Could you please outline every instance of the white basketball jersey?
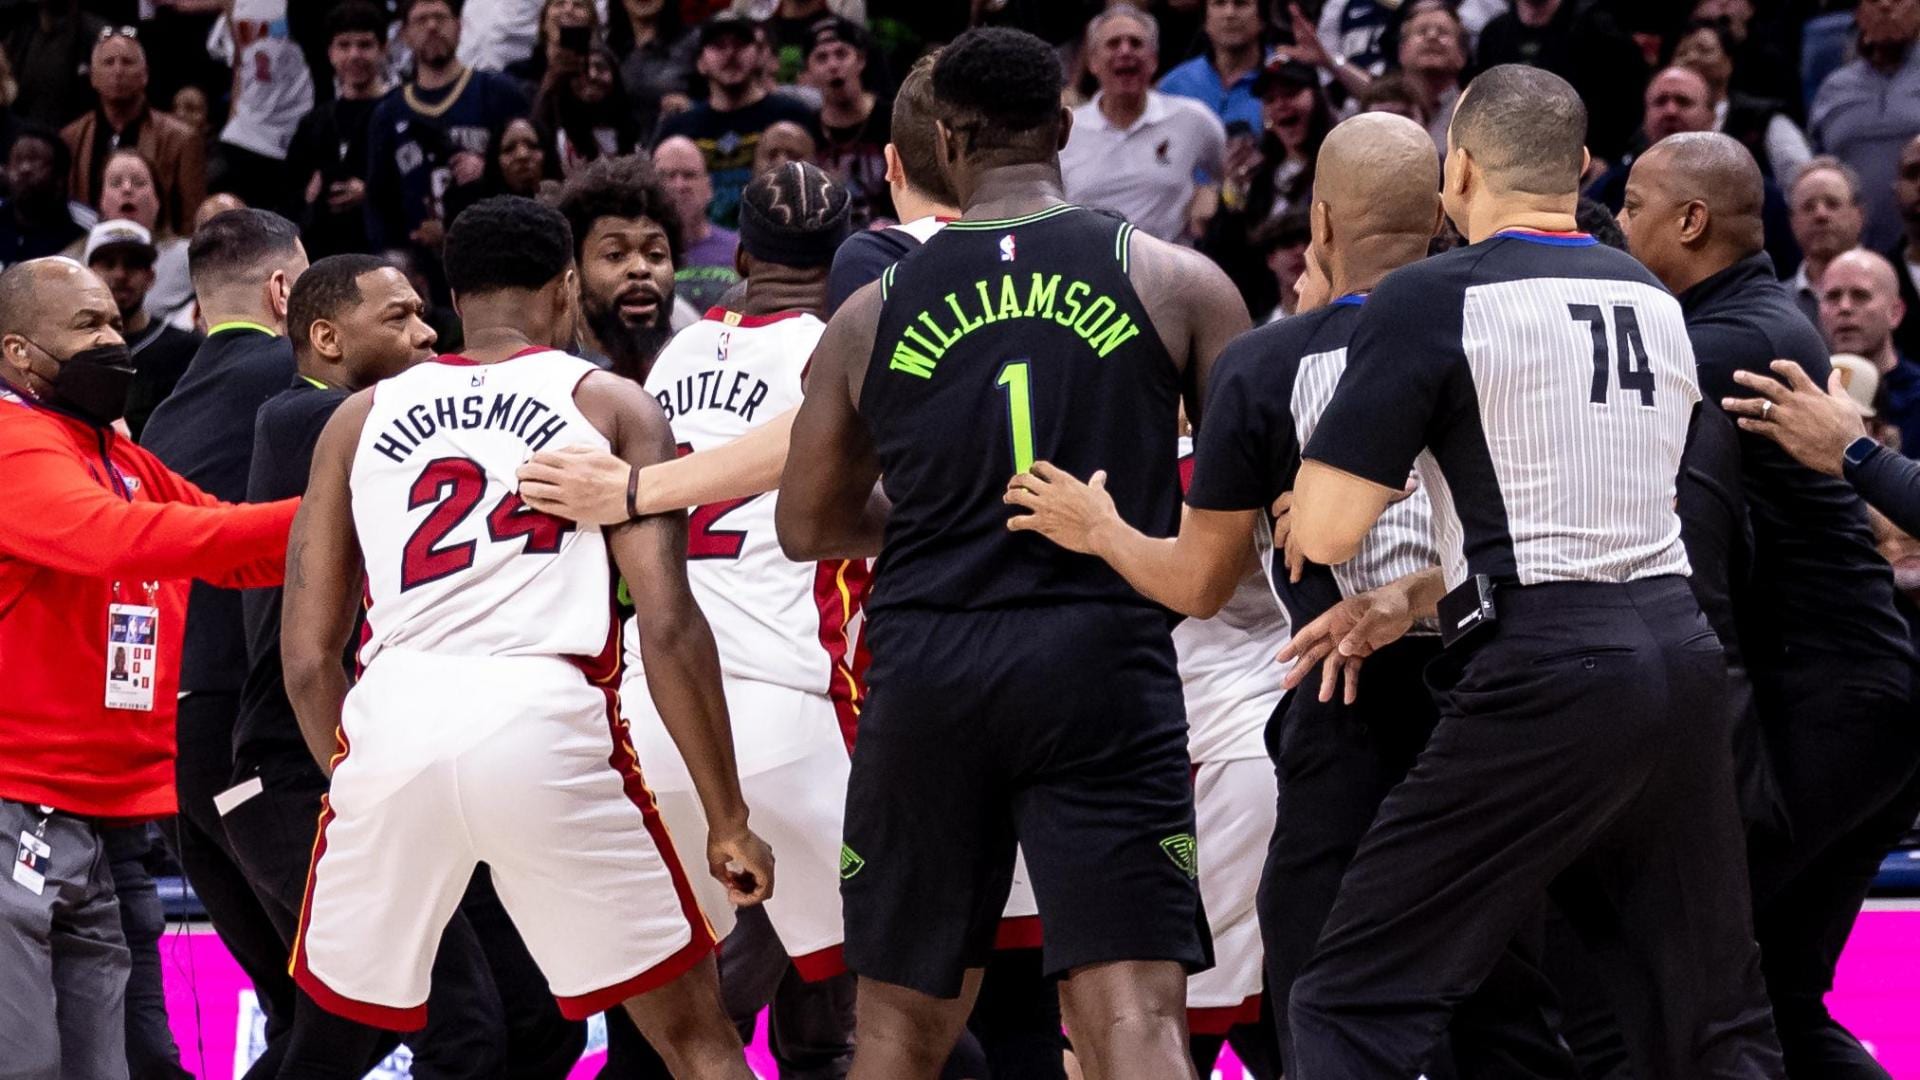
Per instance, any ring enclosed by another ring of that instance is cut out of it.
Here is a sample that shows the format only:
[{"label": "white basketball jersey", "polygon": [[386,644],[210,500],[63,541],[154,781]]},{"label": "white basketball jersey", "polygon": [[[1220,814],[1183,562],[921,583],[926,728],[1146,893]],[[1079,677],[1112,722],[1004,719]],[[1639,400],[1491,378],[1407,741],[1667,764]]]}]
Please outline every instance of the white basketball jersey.
[{"label": "white basketball jersey", "polygon": [[524,506],[516,492],[516,471],[534,452],[581,444],[607,450],[609,442],[579,411],[572,396],[580,381],[597,369],[589,362],[556,350],[531,350],[499,363],[484,366],[457,356],[442,357],[378,384],[351,471],[352,511],[366,567],[370,604],[363,664],[390,648],[457,656],[601,656],[610,642],[612,589],[606,546],[598,528],[566,522]]},{"label": "white basketball jersey", "polygon": [[[713,630],[722,668],[729,678],[755,680],[815,693],[832,691],[850,701],[858,695],[848,663],[851,654],[850,629],[864,592],[867,569],[863,560],[795,563],[782,553],[773,523],[777,491],[694,508],[689,515],[688,573],[694,593]],[[644,386],[663,407],[682,453],[707,450],[731,441],[801,403],[803,371],[825,326],[818,318],[800,313],[751,317],[715,307],[703,320],[678,333],[656,358]],[[630,626],[626,641],[629,664],[639,668],[637,634]]]},{"label": "white basketball jersey", "polygon": [[[1261,571],[1255,570],[1239,583],[1228,602],[1212,619],[1185,619],[1172,632],[1189,720],[1189,754],[1195,764],[1265,757],[1264,728],[1283,694],[1281,680],[1289,669],[1275,660],[1290,638],[1290,623]],[[1180,439],[1183,485],[1191,463],[1191,439]]]}]

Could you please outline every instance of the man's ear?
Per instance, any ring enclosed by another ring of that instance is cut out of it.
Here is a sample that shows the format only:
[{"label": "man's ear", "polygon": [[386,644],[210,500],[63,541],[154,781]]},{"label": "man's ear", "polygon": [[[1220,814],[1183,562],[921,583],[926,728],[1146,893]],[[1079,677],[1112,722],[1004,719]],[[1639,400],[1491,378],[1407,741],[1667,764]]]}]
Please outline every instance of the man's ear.
[{"label": "man's ear", "polygon": [[1329,251],[1332,243],[1331,228],[1331,217],[1329,204],[1323,200],[1313,202],[1310,207],[1309,216],[1310,247],[1323,254]]},{"label": "man's ear", "polygon": [[1063,105],[1061,111],[1061,116],[1056,151],[1064,150],[1070,137],[1073,121],[1073,111]]},{"label": "man's ear", "polygon": [[338,363],[344,361],[344,350],[339,340],[338,328],[331,320],[322,318],[314,321],[307,330],[309,348],[322,359],[330,363]]},{"label": "man's ear", "polygon": [[885,163],[885,169],[884,180],[890,184],[900,184],[905,182],[904,171],[896,145],[890,142],[883,147],[883,156]]},{"label": "man's ear", "polygon": [[1682,243],[1691,246],[1704,241],[1711,225],[1711,213],[1706,203],[1702,200],[1691,200],[1683,206],[1678,237]]}]

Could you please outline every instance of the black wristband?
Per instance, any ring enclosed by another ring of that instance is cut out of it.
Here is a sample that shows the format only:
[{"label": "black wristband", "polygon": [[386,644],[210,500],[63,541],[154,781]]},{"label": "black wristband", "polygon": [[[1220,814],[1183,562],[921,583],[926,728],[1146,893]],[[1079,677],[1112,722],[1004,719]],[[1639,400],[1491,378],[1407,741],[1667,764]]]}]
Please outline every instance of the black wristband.
[{"label": "black wristband", "polygon": [[626,509],[628,520],[634,520],[640,517],[637,506],[639,467],[630,465],[630,469],[626,493]]}]

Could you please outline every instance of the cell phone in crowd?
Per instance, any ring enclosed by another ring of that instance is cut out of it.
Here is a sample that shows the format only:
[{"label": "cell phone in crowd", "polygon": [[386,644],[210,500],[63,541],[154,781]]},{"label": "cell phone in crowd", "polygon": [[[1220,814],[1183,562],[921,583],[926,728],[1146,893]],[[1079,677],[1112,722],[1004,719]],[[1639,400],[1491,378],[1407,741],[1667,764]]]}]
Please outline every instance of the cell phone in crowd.
[{"label": "cell phone in crowd", "polygon": [[564,50],[582,55],[589,52],[592,41],[592,27],[587,24],[577,26],[560,26],[558,33],[558,45]]}]

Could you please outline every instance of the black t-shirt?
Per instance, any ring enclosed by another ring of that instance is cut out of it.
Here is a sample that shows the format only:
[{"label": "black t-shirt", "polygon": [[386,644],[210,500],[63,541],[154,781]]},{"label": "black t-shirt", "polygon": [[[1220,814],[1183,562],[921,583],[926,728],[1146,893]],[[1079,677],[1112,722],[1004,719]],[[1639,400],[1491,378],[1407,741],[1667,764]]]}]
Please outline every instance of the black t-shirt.
[{"label": "black t-shirt", "polygon": [[1011,477],[1035,460],[1046,460],[1079,477],[1108,469],[1110,495],[1124,520],[1153,536],[1173,536],[1179,517],[1176,432],[1181,377],[1133,287],[1126,268],[1132,226],[1077,207],[1058,206],[1013,220],[953,222],[881,278],[882,307],[859,401],[892,506],[868,610],[875,615],[897,608],[963,611],[1087,601],[1132,605],[1148,603],[1104,562],[1006,528],[1005,487]]},{"label": "black t-shirt", "polygon": [[88,235],[88,231],[74,220],[70,210],[64,206],[46,222],[23,225],[14,213],[11,200],[0,200],[0,264],[9,266],[19,262],[58,254]]},{"label": "black t-shirt", "polygon": [[[1742,432],[1739,437],[1745,492],[1754,534],[1754,587],[1763,598],[1743,642],[1750,667],[1758,674],[1780,664],[1788,651],[1844,654],[1858,666],[1877,658],[1908,658],[1906,630],[1894,609],[1892,572],[1875,547],[1863,502],[1845,481],[1808,470],[1765,436]],[[1681,297],[1704,396],[1711,398],[1751,396],[1731,376],[1738,370],[1770,375],[1774,358],[1794,359],[1819,386],[1825,384],[1831,369],[1826,343],[1798,309],[1765,255],[1754,255],[1695,285]]]},{"label": "black t-shirt", "polygon": [[204,339],[200,334],[180,329],[160,320],[154,320],[145,331],[131,336],[129,341],[136,372],[128,397],[125,416],[130,433],[136,442],[140,442],[147,421],[160,403],[168,397],[183,376]]},{"label": "black t-shirt", "polygon": [[863,229],[874,220],[896,220],[890,188],[886,180],[886,165],[883,148],[890,141],[891,119],[891,102],[877,97],[875,104],[865,121],[845,127],[829,126],[822,122],[823,139],[816,159],[819,165],[849,188],[851,223],[855,229]]},{"label": "black t-shirt", "polygon": [[302,238],[312,258],[317,259],[326,255],[369,250],[364,208],[354,207],[342,212],[333,212],[328,203],[328,188],[332,183],[354,179],[365,180],[368,174],[368,147],[372,116],[381,99],[336,99],[318,106],[301,119],[289,147],[287,162],[287,184],[298,189],[297,198],[304,198],[306,183],[317,171],[322,181],[317,201],[307,206]]},{"label": "black t-shirt", "polygon": [[[246,659],[246,673],[233,737],[236,760],[252,767],[270,759],[313,765],[285,689],[280,647],[283,589],[276,587],[247,590],[243,595]],[[270,502],[305,494],[314,450],[325,424],[351,393],[345,390],[318,386],[296,375],[293,386],[280,392],[259,408],[252,438],[252,461],[245,488],[248,502]]]},{"label": "black t-shirt", "polygon": [[918,237],[898,227],[857,232],[846,239],[836,251],[829,274],[826,312],[828,319],[859,289],[879,279],[887,268],[905,257],[922,244]]},{"label": "black t-shirt", "polygon": [[746,107],[725,112],[714,109],[709,102],[698,102],[688,109],[667,119],[661,126],[660,139],[680,135],[692,140],[706,159],[714,193],[708,210],[711,221],[729,229],[737,227],[739,199],[752,174],[753,161],[763,132],[778,121],[790,121],[803,126],[819,143],[820,137],[817,115],[804,101],[775,92]]},{"label": "black t-shirt", "polygon": [[[232,503],[244,502],[251,459],[255,415],[263,403],[286,385],[296,368],[288,340],[253,329],[223,329],[206,339],[173,391],[153,412],[144,431],[142,445],[164,464],[218,499]],[[196,580],[191,587],[180,684],[182,692],[239,692],[247,669],[239,590],[216,588]]]}]

